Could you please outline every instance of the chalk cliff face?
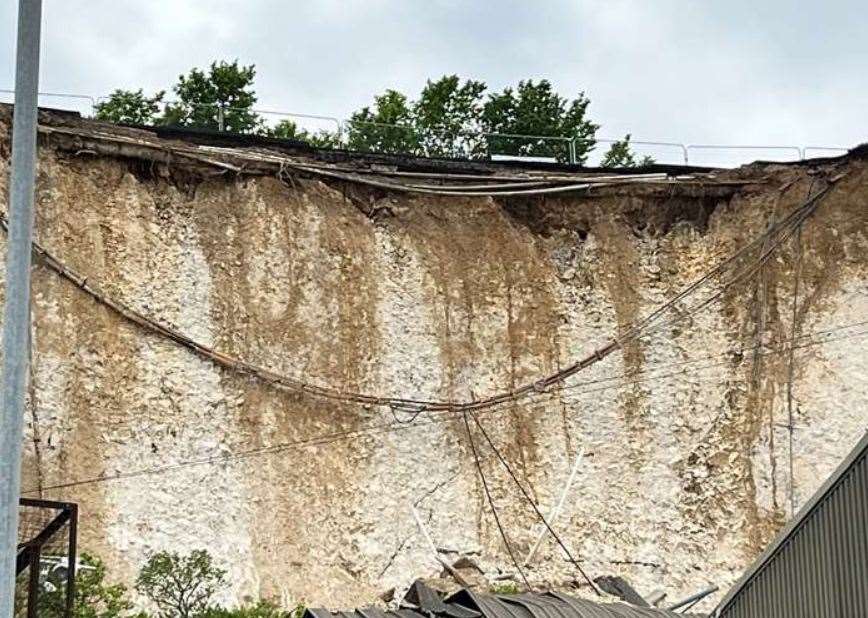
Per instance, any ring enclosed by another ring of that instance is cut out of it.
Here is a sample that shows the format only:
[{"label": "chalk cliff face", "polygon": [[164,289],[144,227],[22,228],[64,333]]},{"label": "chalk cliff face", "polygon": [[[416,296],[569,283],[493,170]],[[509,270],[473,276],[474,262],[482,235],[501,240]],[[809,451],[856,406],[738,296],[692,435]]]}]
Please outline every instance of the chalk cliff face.
[{"label": "chalk cliff face", "polygon": [[[803,202],[824,167],[757,166],[731,174],[761,180],[728,198],[656,196],[637,190],[614,195],[502,200],[378,194],[373,215],[362,212],[341,186],[310,179],[220,177],[181,184],[126,159],[57,152],[48,142],[40,150],[36,236],[41,244],[108,294],[227,355],[334,388],[416,398],[466,400],[513,387],[558,370],[599,347]],[[395,419],[388,409],[337,403],[282,390],[214,364],[118,315],[37,261],[33,282],[33,361],[22,486],[28,491],[104,476],[162,468],[158,473],[42,490],[43,496],[81,504],[80,546],[104,558],[119,579],[130,581],[150,551],[207,548],[230,573],[229,602],[258,596],[336,606],[370,603],[381,591],[440,571],[410,512],[414,503],[438,546],[473,555],[485,568],[513,571],[487,504],[461,417],[430,415],[384,430]],[[556,528],[591,575],[621,574],[644,594],[660,587],[676,598],[713,582],[728,587],[789,516],[791,459],[795,506],[808,498],[868,425],[868,355],[862,334],[868,314],[868,167],[857,158],[835,165],[846,173],[803,227],[800,262],[793,242],[785,243],[760,272],[739,282],[699,313],[631,344],[555,389],[478,417],[521,481],[546,513],[558,499],[578,451],[585,454]],[[535,540],[535,516],[478,432],[475,444],[506,530],[522,557]],[[549,539],[528,571],[532,580],[562,586],[577,575]],[[0,207],[7,210],[8,116],[0,134]],[[282,444],[267,454],[181,467],[176,462],[210,458]],[[797,335],[791,385],[786,340]],[[794,421],[790,451],[788,400]],[[800,290],[792,313],[797,270]]]}]

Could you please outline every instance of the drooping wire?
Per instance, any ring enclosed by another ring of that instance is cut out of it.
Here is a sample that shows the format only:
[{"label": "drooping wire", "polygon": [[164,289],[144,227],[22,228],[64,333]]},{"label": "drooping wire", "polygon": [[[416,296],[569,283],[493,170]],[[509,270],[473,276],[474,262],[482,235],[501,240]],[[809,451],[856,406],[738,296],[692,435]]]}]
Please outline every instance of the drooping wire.
[{"label": "drooping wire", "polygon": [[533,591],[524,571],[516,557],[512,545],[509,540],[501,521],[484,473],[468,419],[468,412],[464,411],[463,417],[469,444],[471,448],[476,468],[482,484],[487,501],[492,511],[498,530],[512,562],[524,583],[528,591]]},{"label": "drooping wire", "polygon": [[[621,335],[621,339],[630,338],[643,331],[645,327],[653,323],[677,302],[689,296],[702,287],[714,277],[725,272],[736,260],[755,248],[763,246],[763,250],[757,262],[765,262],[773,251],[788,238],[787,232],[806,219],[816,208],[823,197],[833,188],[834,184],[830,183],[826,188],[813,196],[809,195],[805,202],[790,211],[784,218],[767,228],[767,230],[726,258],[711,270],[707,271],[700,277],[642,319],[633,323],[630,329]],[[765,244],[779,234],[784,235],[766,249]],[[738,281],[741,277],[737,276],[732,279],[730,285]],[[745,268],[744,274],[749,275],[750,271]]]},{"label": "drooping wire", "polygon": [[[451,422],[457,413],[453,411],[439,411],[431,414],[426,420],[413,423],[392,422],[373,424],[357,429],[320,435],[237,452],[181,461],[164,466],[87,478],[43,487],[45,491],[63,489],[79,486],[162,474],[190,466],[211,465],[284,452],[292,448],[325,445],[344,440],[369,435],[381,435],[429,425]],[[723,365],[727,360],[688,370],[686,369],[666,374],[644,372],[644,377],[630,380],[624,379],[638,374],[625,373],[571,385],[559,391],[536,395],[527,403],[536,404],[524,410],[530,412],[542,410],[554,400],[562,395],[561,391],[594,384],[617,381],[613,384],[573,392],[574,396],[613,390],[652,380],[662,380],[681,377]],[[838,337],[802,343],[794,349],[868,336],[868,330]],[[867,320],[811,333],[803,333],[798,339],[803,339],[813,335],[826,335],[834,331],[868,324]],[[501,414],[512,410],[512,404],[480,410],[476,415]],[[661,365],[664,368],[698,362],[704,358],[691,361]],[[765,355],[788,353],[789,349],[783,347],[775,351],[764,352]],[[37,489],[26,489],[23,494],[34,494]],[[562,401],[571,404],[577,400],[573,397]],[[709,380],[699,380],[692,383],[698,384]],[[714,358],[723,355],[713,355],[706,358]],[[785,339],[780,346],[789,342]]]},{"label": "drooping wire", "polygon": [[[214,363],[257,378],[274,385],[314,396],[337,401],[384,406],[394,405],[398,407],[421,406],[419,412],[478,410],[525,398],[557,384],[596,363],[623,346],[625,342],[650,332],[652,324],[678,301],[693,293],[711,280],[713,275],[721,273],[737,258],[762,241],[782,234],[760,257],[754,270],[766,262],[777,247],[792,235],[793,230],[815,210],[821,198],[829,192],[835,183],[831,182],[827,187],[790,212],[782,221],[738,251],[618,337],[586,357],[559,371],[516,388],[502,391],[489,397],[461,402],[413,399],[344,391],[325,385],[312,384],[305,379],[288,376],[246,361],[231,357],[194,340],[185,334],[138,311],[120,301],[110,298],[85,277],[73,271],[35,241],[33,250],[45,265],[102,304],[147,330],[158,333]],[[720,290],[685,313],[656,325],[655,329],[682,320],[705,307],[724,293]],[[724,290],[752,273],[752,268],[747,268],[724,285]],[[5,218],[0,215],[0,227],[6,228]]]},{"label": "drooping wire", "polygon": [[[514,483],[519,489],[526,501],[530,504],[537,516],[565,553],[568,559],[582,576],[598,597],[602,595],[592,579],[587,574],[569,550],[561,538],[553,529],[532,498],[517,477],[508,462],[494,443],[489,435],[475,414],[470,411],[470,415],[492,450],[511,478]],[[467,413],[465,413],[465,424],[467,421]]]},{"label": "drooping wire", "polygon": [[[712,270],[708,272],[633,326],[616,340],[621,348],[624,342],[647,335],[666,326],[671,326],[697,313],[722,296],[726,290],[749,278],[761,270],[780,246],[790,239],[819,205],[821,199],[835,186],[830,184],[794,210],[778,224],[770,226],[769,230],[729,257]],[[715,275],[725,272],[736,259],[761,242],[762,250],[756,260],[733,275],[722,284],[721,288],[684,312],[672,318],[656,323],[655,322],[678,302],[692,294],[709,281]],[[765,245],[770,239],[774,239],[770,244]]]},{"label": "drooping wire", "polygon": [[[395,422],[401,424],[413,424],[421,414],[427,410],[423,405],[405,405],[389,404],[388,407]],[[399,413],[407,416],[403,417],[399,417]]]},{"label": "drooping wire", "polygon": [[[800,291],[800,283],[802,276],[803,251],[802,242],[802,226],[800,222],[794,241],[796,254],[796,262],[794,270],[794,284],[792,306],[791,342],[789,348],[786,396],[787,408],[788,449],[789,498],[790,518],[795,516],[794,440],[793,386],[795,370],[794,355],[794,343],[798,329],[798,306]],[[813,189],[815,179],[812,180],[808,190],[808,196]]]},{"label": "drooping wire", "polygon": [[[759,358],[789,353],[789,345],[794,345],[795,349],[799,349],[859,336],[865,334],[861,332],[835,337],[829,337],[834,332],[859,326],[868,326],[868,319],[835,327],[801,334],[794,339],[784,339],[777,342],[777,346],[767,346],[761,343],[734,351],[706,355],[686,360],[670,363],[647,363],[647,368],[643,370],[630,370],[614,374],[604,375],[597,378],[577,382],[561,387],[560,392],[567,392],[585,386],[634,378],[623,382],[623,386],[641,383],[653,379],[659,379],[682,375],[729,364],[734,354],[742,355],[754,351]],[[691,370],[685,369],[679,372],[660,375],[660,371],[677,367],[683,367],[714,359],[722,360]],[[812,340],[821,336],[829,338],[823,340]],[[796,345],[799,340],[810,340]],[[547,396],[556,396],[555,392]]]}]

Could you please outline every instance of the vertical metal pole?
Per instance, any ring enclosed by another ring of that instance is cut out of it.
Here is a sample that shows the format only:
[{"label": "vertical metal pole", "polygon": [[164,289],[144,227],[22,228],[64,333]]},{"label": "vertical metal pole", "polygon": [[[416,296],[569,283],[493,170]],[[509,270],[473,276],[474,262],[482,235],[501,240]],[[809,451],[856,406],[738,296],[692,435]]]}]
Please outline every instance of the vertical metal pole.
[{"label": "vertical metal pole", "polygon": [[2,386],[0,393],[0,618],[13,618],[21,451],[23,426],[24,398],[28,368],[28,338],[30,322],[30,277],[36,156],[37,104],[41,15],[41,0],[19,0],[16,64],[16,82],[12,145],[12,162],[8,205],[9,221],[6,261],[2,351],[3,355]]},{"label": "vertical metal pole", "polygon": [[225,129],[225,121],[224,108],[222,103],[218,104],[217,115],[218,131],[223,132]]},{"label": "vertical metal pole", "polygon": [[38,618],[38,608],[40,592],[40,578],[41,546],[36,545],[31,548],[29,564],[28,592],[27,611],[27,618]]},{"label": "vertical metal pole", "polygon": [[68,563],[66,590],[66,601],[64,618],[71,618],[74,606],[77,571],[76,566],[78,561],[77,554],[77,537],[78,515],[78,508],[77,504],[71,504],[67,506],[70,510],[69,530]]}]

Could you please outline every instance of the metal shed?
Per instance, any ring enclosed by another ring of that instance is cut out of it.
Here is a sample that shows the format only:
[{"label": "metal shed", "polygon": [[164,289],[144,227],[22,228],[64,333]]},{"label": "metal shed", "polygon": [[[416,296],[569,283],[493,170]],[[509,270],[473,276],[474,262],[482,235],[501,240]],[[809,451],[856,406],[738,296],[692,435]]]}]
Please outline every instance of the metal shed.
[{"label": "metal shed", "polygon": [[720,618],[843,618],[868,616],[868,432],[841,464],[728,593],[713,614]]}]

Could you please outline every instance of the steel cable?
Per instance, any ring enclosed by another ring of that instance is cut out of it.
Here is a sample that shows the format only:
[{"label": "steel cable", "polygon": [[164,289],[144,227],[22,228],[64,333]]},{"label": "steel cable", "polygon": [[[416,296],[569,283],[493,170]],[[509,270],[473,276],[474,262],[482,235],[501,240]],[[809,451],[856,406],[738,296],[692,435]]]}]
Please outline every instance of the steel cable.
[{"label": "steel cable", "polygon": [[[668,323],[673,324],[700,310],[722,295],[724,291],[763,265],[779,245],[790,236],[793,229],[807,218],[834,185],[830,185],[796,209],[775,226],[738,251],[623,334],[589,355],[564,369],[514,389],[502,391],[489,397],[461,402],[416,399],[351,392],[311,383],[305,379],[288,376],[219,352],[105,294],[88,279],[66,266],[37,242],[33,243],[34,252],[47,267],[123,317],[145,329],[155,332],[218,364],[255,377],[265,382],[326,399],[351,403],[385,406],[411,414],[447,410],[479,410],[508,401],[517,401],[532,393],[547,389],[598,362],[622,346],[625,342],[638,337],[666,311],[672,308],[677,301],[688,296],[710,281],[713,276],[724,271],[727,266],[761,242],[781,235],[760,257],[753,268],[749,267],[725,285],[719,291],[685,314],[674,318]],[[6,216],[0,216],[0,227],[7,228]]]},{"label": "steel cable", "polygon": [[512,562],[520,575],[528,591],[534,591],[528,581],[524,571],[516,557],[511,543],[506,533],[501,521],[487,482],[480,460],[467,416],[469,412],[465,411],[463,415],[464,424],[466,429],[468,441],[471,448],[476,468],[481,481],[487,501],[492,511],[498,530]]},{"label": "steel cable", "polygon": [[[297,448],[326,445],[345,440],[367,436],[380,435],[449,422],[456,419],[458,411],[439,411],[413,423],[389,422],[372,424],[357,429],[333,432],[246,450],[186,460],[158,467],[76,480],[44,487],[43,491],[55,490],[111,481],[157,475],[192,466],[221,464],[253,457],[278,453]],[[664,380],[697,373],[723,364],[717,363],[689,371],[685,370],[668,374],[647,376],[643,378],[575,392],[574,396],[614,390],[650,380]],[[523,409],[526,413],[543,410],[552,403],[554,398],[560,395],[559,391],[540,395],[529,402],[536,405]],[[800,345],[794,349],[868,336],[868,331],[862,331],[848,336]],[[491,408],[476,412],[477,416],[502,414],[512,410],[503,403],[501,408]],[[859,322],[824,331],[828,333],[867,323]],[[710,380],[698,380],[691,382],[696,385],[711,382]],[[768,354],[788,353],[789,348],[782,349]],[[577,403],[579,398],[565,399],[565,403]],[[615,378],[603,378],[586,384],[598,383]],[[38,489],[34,488],[21,492],[25,494],[35,493]]]},{"label": "steel cable", "polygon": [[[494,443],[487,432],[474,413],[465,411],[464,416],[465,424],[467,424],[467,418],[468,414],[472,417],[475,423],[500,462],[504,467],[514,483],[519,489],[526,501],[530,504],[537,516],[565,553],[568,559],[584,578],[597,596],[601,596],[600,591],[573,556],[560,537],[553,529],[545,517],[540,511],[535,502],[531,497],[513,472],[511,467]],[[468,424],[468,435],[470,431]]]}]

